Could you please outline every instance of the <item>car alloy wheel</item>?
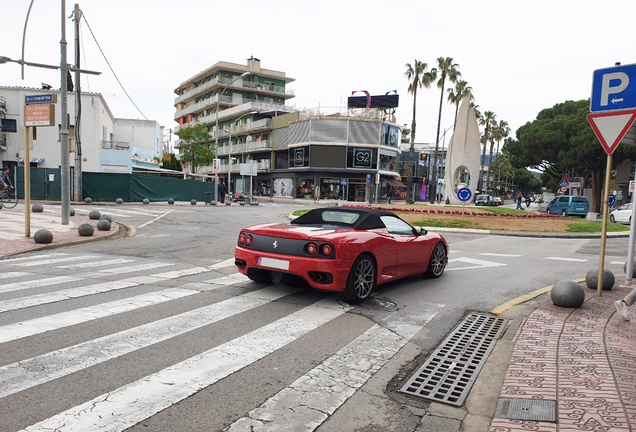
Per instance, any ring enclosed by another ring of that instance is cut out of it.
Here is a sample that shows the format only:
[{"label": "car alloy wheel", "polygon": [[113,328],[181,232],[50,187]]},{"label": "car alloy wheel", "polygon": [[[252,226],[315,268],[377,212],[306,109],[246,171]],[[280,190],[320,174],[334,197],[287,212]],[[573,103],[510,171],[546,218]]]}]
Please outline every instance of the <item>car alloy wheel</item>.
[{"label": "car alloy wheel", "polygon": [[356,260],[353,265],[347,281],[347,286],[345,292],[345,299],[351,303],[360,303],[366,300],[370,295],[375,285],[375,264],[372,258],[368,255],[361,255]]},{"label": "car alloy wheel", "polygon": [[431,256],[426,274],[426,276],[434,278],[438,278],[443,274],[446,264],[446,248],[442,243],[438,243],[435,247],[431,255]]}]

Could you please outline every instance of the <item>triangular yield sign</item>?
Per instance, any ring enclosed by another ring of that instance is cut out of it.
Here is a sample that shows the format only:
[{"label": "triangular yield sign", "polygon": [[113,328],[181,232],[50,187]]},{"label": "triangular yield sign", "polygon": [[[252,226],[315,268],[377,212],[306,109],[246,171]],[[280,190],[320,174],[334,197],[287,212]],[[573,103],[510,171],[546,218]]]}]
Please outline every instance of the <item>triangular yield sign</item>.
[{"label": "triangular yield sign", "polygon": [[607,154],[612,154],[627,132],[636,119],[636,109],[613,112],[597,113],[592,113],[587,115],[587,119],[605,150]]}]

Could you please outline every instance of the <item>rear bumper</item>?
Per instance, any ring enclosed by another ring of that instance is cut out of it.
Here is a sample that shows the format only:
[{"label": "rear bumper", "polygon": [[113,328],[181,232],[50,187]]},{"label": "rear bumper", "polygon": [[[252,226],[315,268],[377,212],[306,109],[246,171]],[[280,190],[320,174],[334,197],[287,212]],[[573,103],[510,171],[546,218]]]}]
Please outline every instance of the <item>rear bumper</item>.
[{"label": "rear bumper", "polygon": [[[244,261],[246,263],[245,268],[237,267],[238,271],[247,276],[249,269],[256,269],[268,271],[279,272],[295,275],[301,277],[310,286],[315,289],[340,292],[345,290],[347,281],[352,264],[348,260],[330,259],[310,258],[276,254],[251,250],[238,246],[235,249],[235,259]],[[311,279],[309,273],[316,272],[329,273],[333,278],[333,282],[329,283],[319,283]],[[281,261],[288,263],[288,268],[278,268],[259,264],[260,258],[267,258]]]}]

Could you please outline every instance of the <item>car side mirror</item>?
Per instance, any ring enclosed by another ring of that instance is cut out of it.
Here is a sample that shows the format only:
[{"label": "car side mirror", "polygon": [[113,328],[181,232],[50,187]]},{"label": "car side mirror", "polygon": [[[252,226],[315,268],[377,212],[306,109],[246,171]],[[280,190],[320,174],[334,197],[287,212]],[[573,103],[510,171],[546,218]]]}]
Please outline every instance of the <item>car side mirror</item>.
[{"label": "car side mirror", "polygon": [[415,229],[413,230],[417,233],[416,234],[422,235],[426,235],[427,234],[427,230],[422,227],[418,226],[417,226],[413,228]]}]

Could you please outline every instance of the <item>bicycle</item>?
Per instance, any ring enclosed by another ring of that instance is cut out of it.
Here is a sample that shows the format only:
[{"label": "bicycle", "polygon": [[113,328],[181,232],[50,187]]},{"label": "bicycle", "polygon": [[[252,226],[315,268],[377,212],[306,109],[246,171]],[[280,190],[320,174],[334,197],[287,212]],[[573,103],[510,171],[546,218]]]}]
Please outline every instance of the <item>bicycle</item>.
[{"label": "bicycle", "polygon": [[18,201],[15,193],[15,189],[11,190],[8,188],[1,194],[0,195],[0,206],[6,208],[10,209],[15,207],[17,205]]}]

